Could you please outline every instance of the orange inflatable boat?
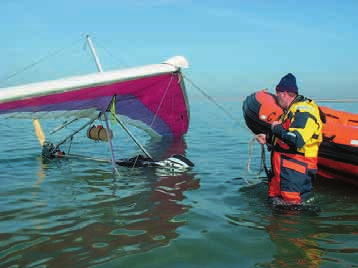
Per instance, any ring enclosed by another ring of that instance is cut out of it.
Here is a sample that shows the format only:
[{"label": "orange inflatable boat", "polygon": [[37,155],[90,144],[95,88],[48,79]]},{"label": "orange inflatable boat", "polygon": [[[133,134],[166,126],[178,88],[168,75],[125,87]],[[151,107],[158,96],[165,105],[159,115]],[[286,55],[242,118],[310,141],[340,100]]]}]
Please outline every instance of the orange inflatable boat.
[{"label": "orange inflatable boat", "polygon": [[[326,178],[337,179],[351,183],[358,184],[358,114],[337,110],[324,106],[320,106],[321,111],[325,114],[326,122],[323,127],[323,140],[320,146],[318,158],[318,174]],[[271,123],[279,118],[283,111],[277,103],[275,95],[265,90],[261,90],[246,97],[243,103],[243,113],[246,124],[252,132],[256,134],[261,133],[267,133],[271,127]]]}]

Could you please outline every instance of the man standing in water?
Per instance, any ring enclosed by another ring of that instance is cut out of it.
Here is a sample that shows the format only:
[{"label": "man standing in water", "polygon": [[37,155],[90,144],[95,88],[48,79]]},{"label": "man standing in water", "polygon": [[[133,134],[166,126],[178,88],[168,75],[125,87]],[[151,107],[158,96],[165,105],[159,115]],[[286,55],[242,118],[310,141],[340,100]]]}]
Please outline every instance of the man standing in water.
[{"label": "man standing in water", "polygon": [[269,187],[268,191],[269,203],[274,205],[279,204],[302,204],[310,195],[312,188],[312,181],[315,177],[317,173],[317,158],[319,146],[322,140],[322,122],[318,106],[313,101],[298,94],[298,89],[295,76],[289,73],[282,78],[276,88],[277,101],[284,111],[279,120],[272,123],[271,127],[271,131],[268,135],[262,134],[255,135],[257,140],[260,144],[267,144],[272,151],[271,158],[271,162],[272,170],[269,175]]}]

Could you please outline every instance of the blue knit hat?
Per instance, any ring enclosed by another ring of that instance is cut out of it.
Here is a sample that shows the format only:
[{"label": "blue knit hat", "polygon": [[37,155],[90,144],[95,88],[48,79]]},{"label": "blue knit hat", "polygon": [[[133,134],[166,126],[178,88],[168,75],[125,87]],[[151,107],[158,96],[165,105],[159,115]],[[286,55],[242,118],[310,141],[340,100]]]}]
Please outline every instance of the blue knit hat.
[{"label": "blue knit hat", "polygon": [[293,92],[298,94],[298,88],[296,83],[296,79],[294,75],[292,73],[288,73],[288,74],[281,78],[280,82],[279,83],[276,87],[276,91],[278,91],[285,92],[283,91],[289,92]]}]

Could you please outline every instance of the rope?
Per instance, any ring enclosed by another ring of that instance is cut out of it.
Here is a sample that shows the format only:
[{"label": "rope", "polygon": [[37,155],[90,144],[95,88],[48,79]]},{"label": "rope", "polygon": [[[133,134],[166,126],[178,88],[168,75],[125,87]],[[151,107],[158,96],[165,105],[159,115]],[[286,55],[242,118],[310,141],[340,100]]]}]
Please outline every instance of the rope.
[{"label": "rope", "polygon": [[[256,140],[255,136],[250,140],[249,145],[249,155],[248,160],[246,165],[247,171],[249,174],[253,173],[251,170],[251,161],[253,157],[253,151],[255,142],[256,144]],[[254,176],[258,179],[261,173],[265,168],[266,167],[265,160],[265,150],[264,145],[261,145],[261,162],[260,167],[258,173]]]},{"label": "rope", "polygon": [[204,96],[221,110],[228,116],[233,120],[239,124],[240,124],[240,121],[228,111],[221,105],[216,101],[201,88],[197,85],[190,79],[185,75],[182,76],[195,88]]},{"label": "rope", "polygon": [[[5,82],[18,75],[21,73],[22,73],[29,69],[34,67],[39,64],[51,57],[55,56],[61,53],[70,47],[72,47],[80,41],[76,40],[76,42],[73,42],[69,47],[65,47],[50,53],[47,55],[42,57],[30,64],[25,66],[21,69],[7,76],[0,80],[0,85],[4,84]],[[82,36],[81,39],[82,41]]]},{"label": "rope", "polygon": [[[230,118],[241,126],[241,122],[214,99],[201,88],[197,85],[190,79],[186,76],[182,76],[195,88],[205,97],[215,105],[226,114]],[[261,147],[261,162],[260,167],[258,173],[254,175],[256,179],[261,178],[260,175],[264,169],[267,175],[268,170],[266,165],[265,156],[265,148],[263,144]],[[246,165],[247,171],[250,175],[252,173],[251,168],[251,161],[253,157],[253,150],[254,144],[256,141],[255,136],[250,140],[249,145],[249,155],[248,160]],[[245,178],[246,184],[251,184],[246,180]],[[245,129],[248,130],[247,126]]]},{"label": "rope", "polygon": [[[186,76],[183,75],[184,78],[204,96],[221,110],[228,116],[237,123],[241,126],[241,122],[234,116],[216,101],[201,88],[197,85],[190,79]],[[251,163],[253,156],[253,150],[254,144],[256,141],[255,137],[254,137],[250,140],[249,145],[249,155],[248,160],[246,165],[247,171],[250,175],[252,173],[251,168]],[[257,174],[255,174],[255,178],[260,178],[260,174],[261,174],[263,170],[268,171],[266,164],[265,157],[265,150],[264,145],[262,145],[261,150],[261,162],[259,170]],[[249,129],[247,128],[243,128],[247,130]],[[249,184],[247,180],[245,181]]]},{"label": "rope", "polygon": [[268,169],[267,165],[266,164],[266,158],[265,147],[262,143],[261,145],[261,157],[262,163],[267,179],[269,179],[270,180],[273,175],[272,169]]}]

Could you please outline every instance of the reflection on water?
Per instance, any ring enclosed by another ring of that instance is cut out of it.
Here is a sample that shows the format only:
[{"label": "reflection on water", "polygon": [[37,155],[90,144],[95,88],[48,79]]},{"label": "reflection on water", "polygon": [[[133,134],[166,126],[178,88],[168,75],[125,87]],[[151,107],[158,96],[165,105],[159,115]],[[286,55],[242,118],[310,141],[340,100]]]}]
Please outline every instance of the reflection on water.
[{"label": "reflection on water", "polygon": [[[125,255],[142,252],[169,244],[171,240],[178,236],[177,228],[186,224],[185,214],[191,206],[185,204],[185,191],[194,190],[200,187],[198,179],[190,172],[174,174],[157,173],[155,169],[143,168],[130,169],[119,167],[120,176],[114,180],[108,164],[95,165],[91,162],[64,160],[43,163],[39,157],[17,164],[33,166],[38,165],[39,169],[32,169],[34,181],[19,177],[6,178],[7,189],[1,190],[0,204],[5,209],[0,212],[0,267],[16,266],[79,267],[86,267],[105,262]],[[181,153],[185,152],[185,143],[176,142],[175,145]],[[173,147],[163,146],[164,155],[176,151]]]},{"label": "reflection on water", "polygon": [[[172,141],[151,140],[143,143],[155,160],[162,160],[174,153],[182,153],[196,164],[192,171],[180,174],[164,174],[153,169],[119,167],[120,176],[113,180],[110,164],[78,160],[63,160],[44,164],[38,157],[40,150],[37,139],[32,133],[32,122],[18,124],[8,121],[1,125],[0,157],[0,267],[87,267],[91,266],[106,267],[264,267],[357,267],[358,259],[357,227],[358,221],[358,204],[357,187],[323,179],[315,181],[315,196],[322,211],[319,215],[300,213],[290,215],[272,210],[266,203],[267,187],[256,175],[260,165],[260,148],[256,143],[253,153],[249,153],[248,143],[252,138],[252,134],[244,130],[203,102],[193,104],[191,129],[184,140]],[[131,141],[115,132],[116,138],[115,149],[117,158],[131,157],[140,153],[136,146],[130,147]],[[72,145],[73,152],[100,153],[108,153],[105,145],[94,143],[88,146],[80,141]],[[230,107],[240,115],[241,105],[233,101]],[[252,159],[252,174],[245,169],[248,158]]]},{"label": "reflection on water", "polygon": [[[316,199],[323,211],[319,215],[308,211],[297,211],[293,213],[289,211],[276,211],[271,209],[266,203],[266,194],[267,188],[266,183],[262,182],[248,187],[244,186],[240,188],[240,192],[245,201],[245,205],[240,206],[235,213],[226,215],[227,220],[232,224],[240,226],[244,226],[258,230],[264,230],[269,236],[274,246],[275,251],[272,262],[257,263],[254,267],[334,267],[344,263],[347,264],[350,258],[353,266],[358,260],[358,252],[357,241],[354,237],[357,233],[356,223],[358,222],[356,188],[336,181],[328,181],[323,178],[319,178],[315,183]],[[336,198],[339,197],[345,199],[343,204],[347,207],[340,208],[345,211],[337,214],[337,202],[341,202]]]}]

